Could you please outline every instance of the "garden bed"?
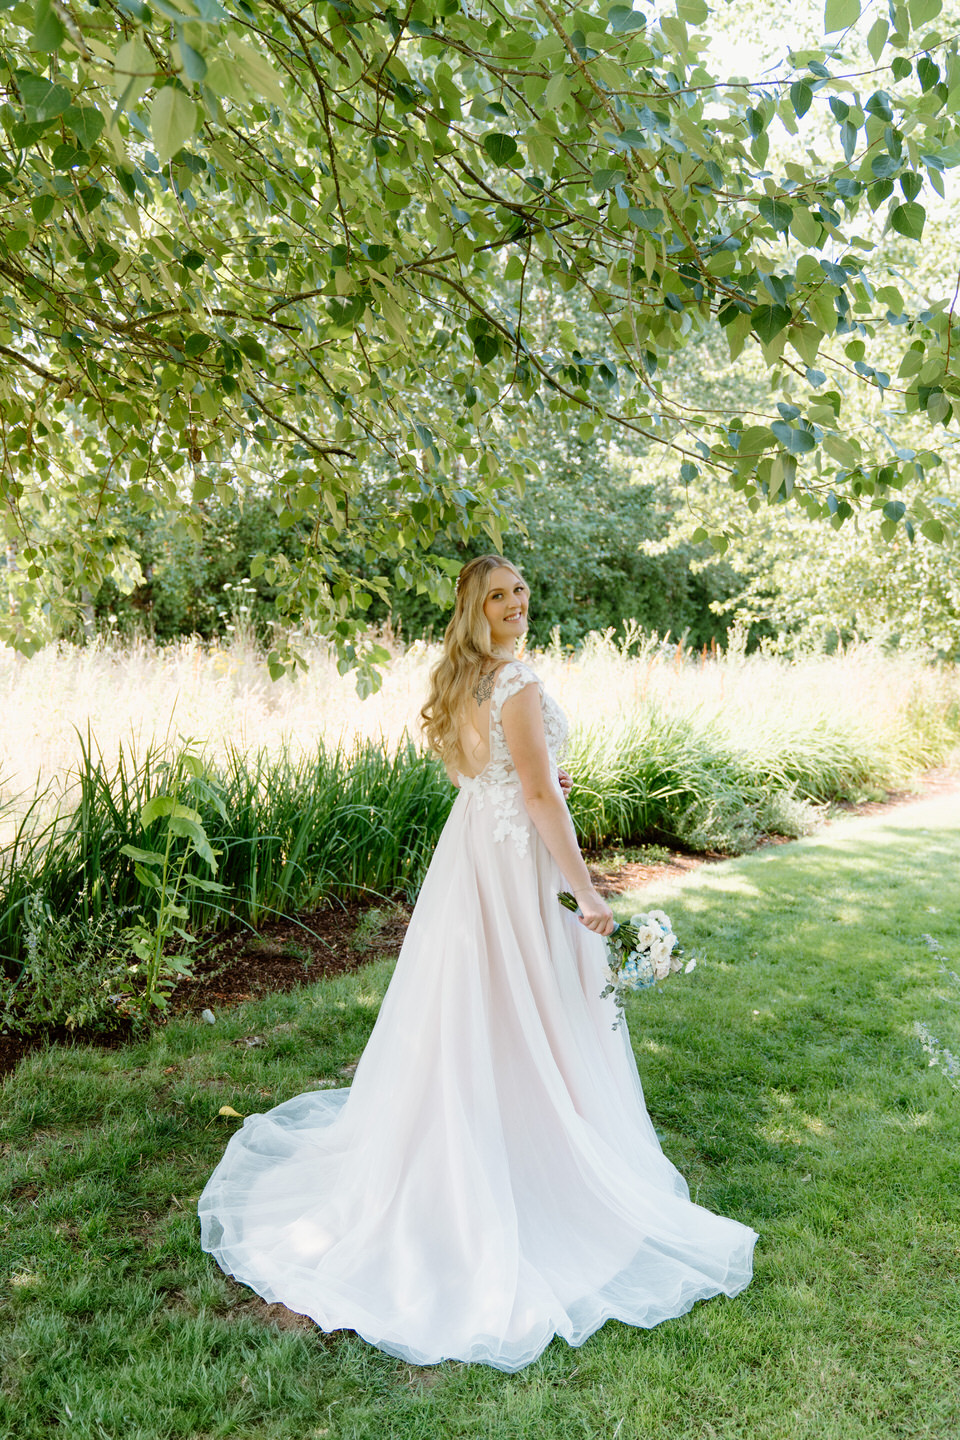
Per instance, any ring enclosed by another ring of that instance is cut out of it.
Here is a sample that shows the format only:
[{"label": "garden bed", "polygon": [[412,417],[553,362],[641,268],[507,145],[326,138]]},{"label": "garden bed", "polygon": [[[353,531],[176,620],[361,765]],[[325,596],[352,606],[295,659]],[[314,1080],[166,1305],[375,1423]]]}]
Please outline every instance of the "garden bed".
[{"label": "garden bed", "polygon": [[[412,908],[408,901],[378,899],[333,902],[325,908],[262,922],[254,932],[244,925],[215,935],[200,949],[192,977],[181,980],[171,996],[171,1014],[219,1013],[245,1001],[272,993],[285,993],[300,986],[353,971],[371,959],[392,958],[398,955]],[[650,845],[638,849],[606,850],[589,857],[591,874],[601,892],[611,898],[671,881],[705,864],[716,864],[728,858],[715,853],[694,854]],[[128,1021],[113,1029],[94,1033],[57,1028],[29,1037],[0,1033],[0,1077],[14,1069],[24,1055],[48,1042],[95,1044],[110,1049],[127,1042],[134,1032]],[[824,823],[854,815],[872,816],[930,797],[957,792],[960,803],[960,774],[950,769],[937,769],[920,778],[911,789],[894,792],[884,800],[835,805]],[[769,835],[758,848],[786,843],[783,837]]]}]

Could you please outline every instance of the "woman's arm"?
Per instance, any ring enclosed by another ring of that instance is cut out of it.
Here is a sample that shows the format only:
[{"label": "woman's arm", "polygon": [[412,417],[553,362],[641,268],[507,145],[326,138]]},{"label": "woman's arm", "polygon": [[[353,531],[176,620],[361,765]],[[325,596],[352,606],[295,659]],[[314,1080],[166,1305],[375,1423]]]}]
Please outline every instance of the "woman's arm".
[{"label": "woman's arm", "polygon": [[572,821],[561,791],[556,770],[552,768],[544,732],[538,689],[535,683],[531,683],[505,701],[501,713],[503,733],[521,784],[525,805],[540,835],[579,903],[582,923],[588,928],[604,935],[612,933],[615,923],[610,908],[595,889],[578,845]]}]

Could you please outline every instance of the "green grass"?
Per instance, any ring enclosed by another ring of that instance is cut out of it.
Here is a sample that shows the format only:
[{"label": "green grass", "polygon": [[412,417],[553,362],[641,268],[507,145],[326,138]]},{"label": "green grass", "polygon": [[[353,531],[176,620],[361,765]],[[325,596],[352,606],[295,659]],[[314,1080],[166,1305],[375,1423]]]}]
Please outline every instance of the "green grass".
[{"label": "green grass", "polygon": [[[390,973],[385,961],[319,987],[242,1006],[211,1027],[179,1019],[128,1050],[50,1049],[30,1057],[4,1087],[0,1112],[0,1436],[34,1440],[56,1434],[79,1440],[315,1440],[452,1440],[575,1440],[944,1440],[960,1432],[958,1225],[960,1218],[960,1097],[926,1061],[912,1030],[918,1018],[939,1029],[957,1019],[936,955],[920,937],[932,933],[956,967],[960,946],[960,816],[954,803],[928,801],[876,820],[847,821],[811,839],[701,870],[657,892],[687,947],[700,955],[698,970],[630,1003],[630,1024],[652,1115],[699,1201],[753,1225],[760,1233],[754,1284],[735,1301],[712,1300],[648,1333],[611,1322],[576,1352],[556,1340],[538,1362],[516,1376],[453,1363],[419,1373],[349,1337],[275,1328],[198,1248],[195,1200],[234,1122],[217,1115],[222,1104],[249,1114],[337,1074],[360,1053]],[[254,1031],[267,1043],[253,1050],[234,1043]],[[617,906],[628,915],[639,903],[628,895]]]}]

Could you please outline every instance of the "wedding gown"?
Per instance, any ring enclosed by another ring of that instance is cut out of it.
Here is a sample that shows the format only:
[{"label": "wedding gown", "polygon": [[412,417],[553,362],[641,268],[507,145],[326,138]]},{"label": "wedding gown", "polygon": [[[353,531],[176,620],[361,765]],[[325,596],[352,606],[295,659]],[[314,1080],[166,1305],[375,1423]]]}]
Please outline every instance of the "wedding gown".
[{"label": "wedding gown", "polygon": [[311,1317],[324,1331],[349,1328],[388,1353],[420,1366],[454,1358],[515,1372],[536,1358],[556,1334],[578,1346],[610,1317],[645,1328],[686,1312],[699,1298],[738,1292],[749,1283],[755,1232],[692,1203],[684,1180],[662,1153],[649,1117],[625,1026],[615,1029],[613,1001],[600,998],[605,982],[605,943],[557,903],[564,881],[525,809],[499,718],[504,701],[528,684],[538,684],[548,746],[555,761],[566,736],[566,720],[530,669],[511,661],[498,674],[490,706],[490,761],[476,778],[464,778],[429,868],[373,1032],[348,1089],[310,1091],[243,1122],[201,1196],[202,1243],[224,1270],[265,1298]]}]

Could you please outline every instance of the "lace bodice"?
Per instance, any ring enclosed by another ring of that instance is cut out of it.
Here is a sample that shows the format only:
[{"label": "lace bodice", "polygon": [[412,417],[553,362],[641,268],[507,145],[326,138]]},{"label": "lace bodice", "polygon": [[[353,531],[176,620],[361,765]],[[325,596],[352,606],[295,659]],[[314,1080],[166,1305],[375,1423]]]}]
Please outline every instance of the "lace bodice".
[{"label": "lace bodice", "polygon": [[496,678],[490,704],[489,729],[489,760],[480,773],[472,777],[459,775],[461,792],[473,797],[481,807],[489,799],[497,819],[493,838],[497,841],[512,838],[520,855],[526,854],[531,823],[522,803],[519,778],[503,733],[501,716],[504,703],[528,685],[535,684],[538,688],[547,746],[552,762],[556,764],[565,748],[569,727],[565,716],[559,705],[544,690],[542,683],[531,668],[517,660],[503,666]]}]

